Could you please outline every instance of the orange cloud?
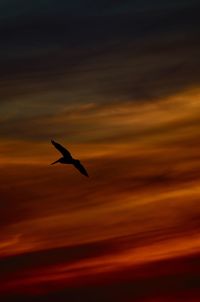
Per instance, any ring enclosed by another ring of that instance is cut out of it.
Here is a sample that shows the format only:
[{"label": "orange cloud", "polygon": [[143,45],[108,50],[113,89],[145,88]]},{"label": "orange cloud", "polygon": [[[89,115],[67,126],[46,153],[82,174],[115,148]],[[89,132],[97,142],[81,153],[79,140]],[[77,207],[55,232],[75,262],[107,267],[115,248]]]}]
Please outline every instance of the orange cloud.
[{"label": "orange cloud", "polygon": [[[40,276],[35,277],[39,268],[27,278],[20,277],[19,283],[14,280],[15,288],[27,282],[37,288],[42,281],[63,283],[65,280],[103,273],[112,273],[117,270],[147,263],[180,257],[199,252],[200,244],[198,236],[200,227],[198,216],[200,212],[199,199],[200,194],[199,181],[200,174],[199,145],[196,138],[199,130],[198,114],[200,105],[200,96],[197,90],[149,104],[117,104],[97,106],[93,104],[71,109],[53,117],[49,116],[43,119],[36,118],[31,121],[34,129],[48,131],[50,125],[62,132],[59,141],[65,143],[63,127],[70,128],[75,136],[69,136],[69,150],[84,162],[91,176],[88,180],[78,174],[76,170],[67,166],[49,166],[50,162],[60,156],[48,141],[44,142],[35,139],[26,140],[27,132],[23,132],[24,140],[4,140],[1,145],[1,164],[0,179],[1,205],[0,256],[4,259],[18,255],[27,255],[62,248],[88,245],[111,241],[109,248],[97,255],[68,264],[57,262],[41,269]],[[25,121],[22,121],[20,127],[25,128]],[[82,128],[82,133],[75,131]]]}]

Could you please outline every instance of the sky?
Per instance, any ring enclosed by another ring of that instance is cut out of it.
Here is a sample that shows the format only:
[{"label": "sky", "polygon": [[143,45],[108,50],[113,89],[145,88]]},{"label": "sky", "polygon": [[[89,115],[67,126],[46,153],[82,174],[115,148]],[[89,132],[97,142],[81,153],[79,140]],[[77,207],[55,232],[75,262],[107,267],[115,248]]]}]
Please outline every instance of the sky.
[{"label": "sky", "polygon": [[[200,156],[199,134],[200,130],[200,41],[199,1],[146,1],[77,0],[71,1],[52,0],[46,1],[2,0],[0,4],[0,35],[1,39],[0,58],[0,265],[0,294],[5,302],[65,301],[166,302],[184,301],[196,302],[200,300],[199,281],[200,229]],[[49,164],[61,156],[51,144],[51,138],[67,147],[75,158],[79,158],[87,169],[90,177],[86,178],[71,166]]]}]

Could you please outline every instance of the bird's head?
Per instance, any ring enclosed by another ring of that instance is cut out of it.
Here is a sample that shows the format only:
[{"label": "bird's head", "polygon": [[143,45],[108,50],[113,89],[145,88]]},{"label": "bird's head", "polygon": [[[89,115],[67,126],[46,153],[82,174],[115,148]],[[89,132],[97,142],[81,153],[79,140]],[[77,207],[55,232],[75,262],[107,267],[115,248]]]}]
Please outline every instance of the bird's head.
[{"label": "bird's head", "polygon": [[58,160],[50,164],[53,165],[60,162],[60,159],[58,159]]}]

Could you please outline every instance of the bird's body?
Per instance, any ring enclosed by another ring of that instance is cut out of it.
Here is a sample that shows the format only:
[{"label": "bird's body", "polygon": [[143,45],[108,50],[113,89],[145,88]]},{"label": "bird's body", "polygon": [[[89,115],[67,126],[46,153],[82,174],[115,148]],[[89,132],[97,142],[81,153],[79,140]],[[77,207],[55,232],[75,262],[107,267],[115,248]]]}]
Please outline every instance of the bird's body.
[{"label": "bird's body", "polygon": [[54,163],[58,162],[64,164],[73,164],[73,160],[75,159],[68,159],[64,157],[62,157],[57,161]]},{"label": "bird's body", "polygon": [[66,164],[70,164],[75,165],[73,166],[79,170],[79,172],[88,177],[89,176],[86,170],[83,166],[79,160],[73,158],[69,151],[66,149],[61,145],[52,140],[53,141],[51,141],[54,146],[54,147],[64,156],[59,159],[51,164],[52,165],[58,163]]}]

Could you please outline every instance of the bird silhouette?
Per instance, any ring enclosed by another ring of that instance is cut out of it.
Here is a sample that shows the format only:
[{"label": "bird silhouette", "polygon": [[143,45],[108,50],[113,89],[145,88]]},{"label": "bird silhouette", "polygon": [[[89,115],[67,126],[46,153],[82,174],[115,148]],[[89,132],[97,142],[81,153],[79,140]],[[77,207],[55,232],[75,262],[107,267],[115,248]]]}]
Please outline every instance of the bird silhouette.
[{"label": "bird silhouette", "polygon": [[70,164],[74,165],[75,168],[79,170],[79,172],[85,176],[89,176],[86,170],[79,160],[73,158],[69,151],[61,145],[58,143],[52,140],[51,141],[53,145],[53,146],[64,156],[59,159],[51,164],[52,165],[58,163],[66,164]]}]

